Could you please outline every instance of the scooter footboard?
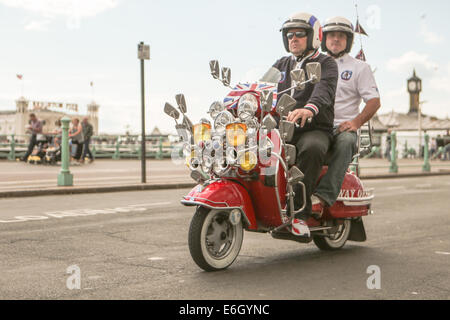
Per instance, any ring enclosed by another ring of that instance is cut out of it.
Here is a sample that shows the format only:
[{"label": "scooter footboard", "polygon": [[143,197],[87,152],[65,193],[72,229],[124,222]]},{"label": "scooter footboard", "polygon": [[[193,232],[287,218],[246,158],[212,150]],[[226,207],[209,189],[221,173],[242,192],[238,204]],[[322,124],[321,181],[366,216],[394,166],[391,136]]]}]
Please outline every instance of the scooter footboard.
[{"label": "scooter footboard", "polygon": [[201,206],[212,209],[221,209],[228,210],[239,209],[242,215],[244,226],[249,229],[254,230],[258,229],[252,202],[248,192],[241,184],[230,180],[217,180],[205,186],[199,184],[192,189],[181,201],[182,204],[188,206]]}]

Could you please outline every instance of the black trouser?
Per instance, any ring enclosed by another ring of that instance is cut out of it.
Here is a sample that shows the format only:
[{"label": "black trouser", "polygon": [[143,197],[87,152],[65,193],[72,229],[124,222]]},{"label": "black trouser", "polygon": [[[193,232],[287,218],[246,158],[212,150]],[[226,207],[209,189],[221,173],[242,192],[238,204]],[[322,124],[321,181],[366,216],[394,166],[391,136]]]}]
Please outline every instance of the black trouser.
[{"label": "black trouser", "polygon": [[37,143],[37,138],[36,134],[32,134],[31,138],[30,139],[27,151],[23,158],[26,161],[28,157],[32,154],[34,148]]},{"label": "black trouser", "polygon": [[[311,196],[314,190],[321,172],[325,159],[326,154],[329,148],[331,141],[331,135],[324,131],[320,130],[313,130],[298,134],[294,137],[293,141],[297,148],[297,154],[296,165],[304,174],[304,178],[303,182],[306,188],[306,206],[303,212],[296,216],[303,219],[308,219],[310,216],[312,207],[311,200]],[[301,185],[297,185],[293,187],[295,194],[294,207],[297,211],[303,204],[303,195]]]},{"label": "black trouser", "polygon": [[72,141],[73,144],[76,144],[76,149],[74,159],[79,160],[80,160],[82,154],[83,146],[83,142],[77,141]]}]

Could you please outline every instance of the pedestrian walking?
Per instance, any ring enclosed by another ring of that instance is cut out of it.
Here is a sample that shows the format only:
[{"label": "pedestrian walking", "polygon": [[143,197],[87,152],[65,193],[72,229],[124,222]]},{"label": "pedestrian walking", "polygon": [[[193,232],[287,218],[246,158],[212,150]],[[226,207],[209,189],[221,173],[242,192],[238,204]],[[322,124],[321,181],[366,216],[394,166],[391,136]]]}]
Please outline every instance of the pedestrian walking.
[{"label": "pedestrian walking", "polygon": [[89,119],[86,117],[84,117],[82,123],[82,130],[84,139],[83,146],[83,152],[82,156],[80,160],[80,163],[84,163],[86,155],[87,156],[89,157],[89,161],[91,164],[94,160],[94,158],[89,148],[92,135],[93,135],[93,126],[89,123]]},{"label": "pedestrian walking", "polygon": [[74,159],[79,162],[81,157],[83,145],[83,133],[81,124],[78,118],[74,118],[72,121],[72,127],[69,134],[69,139],[70,137],[72,141],[72,145],[76,145],[76,149]]},{"label": "pedestrian walking", "polygon": [[42,133],[42,129],[43,125],[41,121],[40,121],[33,112],[29,115],[30,120],[27,132],[31,132],[31,136],[26,154],[21,158],[21,161],[26,161],[33,151],[34,148],[37,143],[37,135]]}]

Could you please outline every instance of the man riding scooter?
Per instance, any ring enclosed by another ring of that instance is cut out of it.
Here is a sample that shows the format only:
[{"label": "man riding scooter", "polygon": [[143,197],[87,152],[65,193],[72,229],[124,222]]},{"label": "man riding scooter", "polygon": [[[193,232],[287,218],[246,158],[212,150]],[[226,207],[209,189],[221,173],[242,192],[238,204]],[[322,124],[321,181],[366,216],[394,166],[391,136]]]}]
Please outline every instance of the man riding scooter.
[{"label": "man riding scooter", "polygon": [[306,199],[302,199],[301,187],[296,186],[295,193],[294,209],[298,210],[306,200],[305,210],[296,217],[293,222],[291,232],[295,235],[303,237],[310,237],[310,231],[305,222],[310,216],[312,212],[312,206],[311,197],[325,160],[325,156],[329,148],[332,138],[335,93],[338,79],[338,69],[336,63],[332,57],[322,54],[318,50],[321,44],[322,36],[320,23],[313,15],[306,13],[295,13],[283,25],[281,29],[284,48],[292,55],[280,58],[273,66],[281,72],[282,78],[278,85],[278,93],[291,87],[290,71],[297,69],[305,69],[307,62],[320,62],[322,75],[320,81],[316,84],[308,83],[303,91],[294,89],[284,94],[290,94],[298,103],[287,117],[287,121],[298,123],[292,143],[297,146],[297,158],[296,165],[305,175],[303,182],[306,189]]},{"label": "man riding scooter", "polygon": [[[321,215],[324,206],[332,206],[338,197],[347,169],[352,160],[352,156],[356,153],[357,131],[365,122],[369,121],[380,107],[380,97],[374,77],[369,65],[363,61],[354,58],[349,55],[353,42],[354,34],[353,27],[350,21],[343,17],[335,17],[328,20],[325,24],[323,30],[322,51],[326,52],[336,61],[339,71],[334,110],[333,140],[331,150],[331,156],[328,160],[328,171],[321,179],[314,193],[313,200],[319,200],[315,208]],[[360,114],[359,110],[361,99],[365,101],[365,106]]]}]

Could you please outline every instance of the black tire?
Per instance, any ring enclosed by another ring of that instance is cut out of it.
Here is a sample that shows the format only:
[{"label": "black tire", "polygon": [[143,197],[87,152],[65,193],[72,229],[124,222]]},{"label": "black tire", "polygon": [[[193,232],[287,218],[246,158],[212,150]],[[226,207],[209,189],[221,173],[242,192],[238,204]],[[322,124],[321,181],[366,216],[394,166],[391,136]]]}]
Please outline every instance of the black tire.
[{"label": "black tire", "polygon": [[343,224],[339,226],[338,231],[330,235],[330,237],[326,237],[316,236],[312,238],[315,244],[320,250],[329,251],[333,251],[341,249],[345,244],[349,236],[351,227],[351,221],[345,219]]},{"label": "black tire", "polygon": [[[232,225],[228,218],[229,216],[229,211],[223,210],[213,210],[201,207],[198,207],[191,221],[188,240],[190,253],[195,263],[201,268],[206,271],[216,271],[226,269],[234,262],[240,251],[243,239],[243,231],[242,220],[236,225]],[[220,239],[216,238],[220,235]]]}]

